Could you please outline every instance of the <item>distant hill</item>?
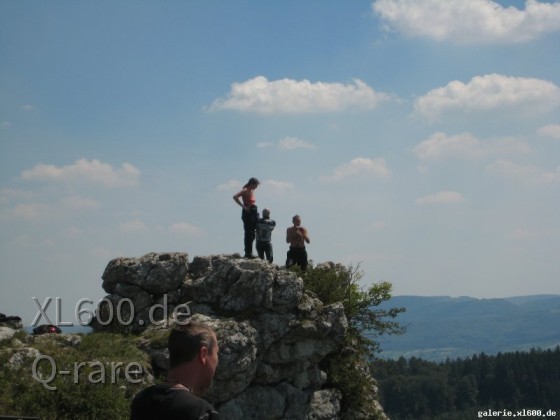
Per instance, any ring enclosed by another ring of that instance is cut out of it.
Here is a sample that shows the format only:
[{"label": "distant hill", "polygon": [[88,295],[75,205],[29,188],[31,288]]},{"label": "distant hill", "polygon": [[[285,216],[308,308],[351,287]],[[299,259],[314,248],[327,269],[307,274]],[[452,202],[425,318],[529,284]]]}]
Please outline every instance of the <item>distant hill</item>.
[{"label": "distant hill", "polygon": [[403,336],[386,336],[380,338],[381,352],[380,357],[390,359],[413,356],[433,361],[442,361],[448,358],[469,357],[476,353],[493,354],[535,348],[550,348],[560,345],[560,295],[534,295],[496,299],[479,299],[468,297],[447,297],[395,296],[390,301],[382,303],[381,307],[405,307],[406,311],[397,317],[398,322],[408,329]]}]

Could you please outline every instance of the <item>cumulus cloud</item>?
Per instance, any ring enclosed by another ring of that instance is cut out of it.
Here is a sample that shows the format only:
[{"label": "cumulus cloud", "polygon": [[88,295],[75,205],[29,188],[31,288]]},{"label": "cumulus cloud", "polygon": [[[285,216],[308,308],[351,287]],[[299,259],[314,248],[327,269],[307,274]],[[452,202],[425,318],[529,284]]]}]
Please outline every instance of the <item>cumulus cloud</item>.
[{"label": "cumulus cloud", "polygon": [[370,176],[382,178],[388,178],[391,174],[387,166],[386,162],[383,158],[369,159],[370,158],[356,157],[349,162],[341,165],[336,168],[333,174],[334,175],[323,177],[322,180],[327,181],[339,181],[349,177],[360,176]]},{"label": "cumulus cloud", "polygon": [[276,192],[281,192],[291,190],[295,189],[293,183],[284,181],[268,180],[267,180],[262,183],[266,186],[267,190],[270,190]]},{"label": "cumulus cloud", "polygon": [[469,157],[480,157],[483,153],[482,142],[469,133],[463,133],[458,135],[450,136],[440,132],[434,134],[429,138],[423,141],[416,146],[413,151],[419,159],[434,160],[439,160],[444,158],[456,156]]},{"label": "cumulus cloud", "polygon": [[556,139],[560,139],[560,125],[547,125],[538,129],[537,133],[542,136]]},{"label": "cumulus cloud", "polygon": [[389,99],[389,95],[376,92],[363,81],[356,79],[350,84],[317,82],[313,83],[307,80],[282,79],[270,82],[265,76],[258,76],[245,82],[232,84],[228,97],[215,100],[206,110],[210,111],[231,110],[243,112],[252,112],[260,114],[287,113],[311,113],[340,111],[349,108],[356,108],[373,109],[382,101]]},{"label": "cumulus cloud", "polygon": [[125,163],[119,168],[115,169],[112,165],[95,160],[80,159],[70,165],[59,167],[53,165],[39,164],[32,168],[22,172],[21,176],[23,180],[68,183],[84,183],[106,187],[113,188],[134,186],[138,184],[140,173],[138,169],[129,163]]},{"label": "cumulus cloud", "polygon": [[417,99],[414,106],[417,114],[432,120],[436,119],[446,112],[457,110],[465,112],[482,111],[497,109],[502,110],[507,107],[526,107],[533,112],[544,112],[560,105],[560,88],[551,82],[533,78],[513,77],[496,74],[473,77],[467,84],[460,81],[453,81],[443,87],[432,90]]},{"label": "cumulus cloud", "polygon": [[451,158],[478,158],[495,155],[501,156],[505,154],[527,154],[532,153],[531,147],[524,141],[514,138],[501,138],[491,139],[483,142],[468,132],[450,136],[441,132],[437,132],[427,139],[422,141],[413,149],[413,153],[421,160],[429,160],[436,161]]},{"label": "cumulus cloud", "polygon": [[303,140],[296,137],[292,137],[288,136],[279,140],[278,142],[262,142],[257,144],[257,148],[276,148],[282,151],[290,151],[300,149],[314,149],[315,147],[314,145],[308,142]]},{"label": "cumulus cloud", "polygon": [[542,186],[552,184],[556,184],[560,183],[560,165],[554,171],[547,171],[533,165],[521,164],[513,162],[509,160],[500,159],[488,166],[488,169],[492,172],[504,177],[516,180],[525,183],[538,186]]},{"label": "cumulus cloud", "polygon": [[440,192],[430,195],[425,196],[417,199],[416,202],[419,205],[426,205],[449,204],[456,204],[464,202],[464,197],[460,193],[453,191],[440,191]]},{"label": "cumulus cloud", "polygon": [[278,142],[278,148],[281,150],[285,150],[306,149],[314,149],[315,146],[301,139],[294,137],[285,137]]},{"label": "cumulus cloud", "polygon": [[438,41],[448,41],[464,44],[511,44],[531,41],[540,37],[545,34],[560,30],[560,3],[547,3],[534,0],[527,0],[524,11],[513,7],[504,7],[494,1],[484,0],[377,0],[372,3],[373,10],[385,23],[385,29],[401,32],[407,36],[428,38]]}]

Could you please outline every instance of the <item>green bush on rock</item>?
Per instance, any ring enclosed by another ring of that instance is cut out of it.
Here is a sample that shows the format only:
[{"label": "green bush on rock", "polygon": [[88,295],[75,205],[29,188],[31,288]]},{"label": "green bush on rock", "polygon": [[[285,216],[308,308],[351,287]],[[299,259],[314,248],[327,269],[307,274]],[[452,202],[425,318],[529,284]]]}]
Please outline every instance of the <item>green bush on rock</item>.
[{"label": "green bush on rock", "polygon": [[368,362],[378,349],[377,337],[384,334],[401,334],[405,331],[394,319],[405,308],[378,309],[379,304],[390,299],[392,285],[388,282],[375,283],[364,290],[359,284],[364,275],[359,266],[344,266],[340,264],[328,263],[302,271],[296,270],[303,280],[306,290],[314,293],[325,305],[342,301],[349,326],[344,341],[340,344],[339,351],[327,359],[324,364],[328,374],[330,384],[342,392],[342,412],[344,417],[349,419],[370,418],[386,418],[377,400],[376,382],[369,373]]},{"label": "green bush on rock", "polygon": [[133,337],[122,336],[117,334],[96,333],[87,335],[63,335],[27,336],[15,347],[0,352],[0,387],[1,391],[0,406],[0,415],[19,416],[34,416],[43,419],[93,419],[97,418],[122,419],[129,417],[130,398],[139,388],[145,386],[132,372],[140,366],[143,373],[149,375],[149,362],[145,353],[139,350]]}]

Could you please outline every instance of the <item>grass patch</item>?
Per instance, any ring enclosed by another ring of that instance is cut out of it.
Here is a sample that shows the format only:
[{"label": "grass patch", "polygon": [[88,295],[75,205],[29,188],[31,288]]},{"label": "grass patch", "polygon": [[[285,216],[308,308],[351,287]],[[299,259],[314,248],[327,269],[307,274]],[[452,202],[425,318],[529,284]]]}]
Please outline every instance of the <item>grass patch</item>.
[{"label": "grass patch", "polygon": [[28,336],[23,339],[25,347],[6,349],[0,354],[0,415],[19,416],[36,416],[42,419],[128,419],[130,399],[138,389],[145,386],[140,377],[134,373],[140,367],[146,372],[149,366],[147,355],[137,348],[137,337],[102,333],[93,333],[81,337],[80,343],[72,343],[65,335],[53,335],[34,337]]}]

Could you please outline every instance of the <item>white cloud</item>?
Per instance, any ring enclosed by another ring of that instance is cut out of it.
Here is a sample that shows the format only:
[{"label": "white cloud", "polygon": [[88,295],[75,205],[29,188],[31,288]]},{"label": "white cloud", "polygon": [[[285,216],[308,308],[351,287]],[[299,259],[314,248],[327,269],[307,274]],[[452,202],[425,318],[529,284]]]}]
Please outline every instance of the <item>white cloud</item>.
[{"label": "white cloud", "polygon": [[12,125],[13,124],[9,121],[4,121],[1,123],[1,127],[4,129],[7,129],[11,127]]},{"label": "white cloud", "polygon": [[317,82],[313,83],[307,80],[300,81],[289,79],[270,81],[265,76],[258,76],[245,82],[232,84],[231,89],[227,97],[216,100],[206,109],[210,111],[233,110],[244,112],[253,112],[261,114],[284,113],[307,113],[340,111],[349,108],[356,108],[373,109],[382,101],[389,99],[389,95],[376,92],[362,81],[357,79],[350,84]]},{"label": "white cloud", "polygon": [[542,127],[538,129],[537,133],[542,136],[556,139],[560,139],[560,124],[556,125],[547,125]]},{"label": "white cloud", "polygon": [[60,167],[53,165],[39,164],[32,168],[23,171],[21,176],[24,180],[69,183],[87,183],[112,188],[134,186],[138,184],[140,172],[137,168],[128,163],[123,163],[120,169],[115,169],[109,164],[95,160],[79,159],[74,164]]},{"label": "white cloud", "polygon": [[122,233],[139,233],[144,232],[148,229],[145,223],[139,220],[134,220],[132,221],[124,222],[119,225],[119,231]]},{"label": "white cloud", "polygon": [[533,0],[527,0],[525,10],[520,10],[514,7],[504,7],[494,1],[484,0],[377,0],[372,3],[373,10],[386,24],[386,29],[398,31],[412,37],[423,37],[439,41],[450,41],[462,44],[510,44],[531,41],[545,34],[560,30],[560,3],[546,3]]},{"label": "white cloud", "polygon": [[415,109],[416,113],[431,120],[436,119],[447,111],[458,110],[464,112],[483,111],[497,109],[503,112],[505,107],[525,107],[533,112],[541,112],[549,110],[560,104],[560,88],[551,82],[539,79],[518,77],[511,77],[498,74],[491,74],[473,77],[467,84],[457,80],[449,83],[444,87],[437,88],[418,98],[415,102]]},{"label": "white cloud", "polygon": [[35,106],[30,104],[25,104],[21,106],[21,109],[25,111],[31,111],[35,109]]},{"label": "white cloud", "polygon": [[301,139],[294,137],[286,137],[278,141],[278,148],[281,150],[285,150],[306,149],[314,149],[315,146]]},{"label": "white cloud", "polygon": [[437,132],[427,139],[419,143],[413,150],[416,156],[422,160],[441,160],[449,158],[479,158],[492,155],[496,155],[501,156],[507,154],[527,154],[532,153],[531,147],[524,141],[514,138],[501,138],[491,139],[484,142],[478,139],[470,133],[463,133],[456,135],[449,136],[441,132]]},{"label": "white cloud", "polygon": [[389,177],[391,173],[387,166],[386,161],[382,158],[371,159],[367,158],[359,157],[353,159],[348,163],[343,164],[336,168],[332,176],[323,177],[322,180],[327,181],[339,181],[346,178],[354,176],[363,176],[361,175],[383,178]]},{"label": "white cloud", "polygon": [[257,144],[257,148],[271,148],[275,147],[282,151],[288,151],[300,149],[315,149],[314,145],[310,143],[296,137],[292,137],[288,136],[279,140],[277,143],[271,142],[261,142]]},{"label": "white cloud", "polygon": [[464,197],[460,193],[452,191],[440,191],[440,192],[430,195],[425,196],[417,199],[416,203],[420,205],[425,205],[448,204],[456,204],[464,202]]},{"label": "white cloud", "polygon": [[294,184],[290,182],[280,181],[271,180],[267,180],[262,183],[266,186],[267,190],[270,190],[275,192],[293,190],[294,188]]},{"label": "white cloud", "polygon": [[195,236],[199,237],[204,235],[204,231],[200,228],[191,224],[183,222],[179,222],[181,223],[176,223],[170,226],[169,229],[170,232],[182,235]]},{"label": "white cloud", "polygon": [[547,171],[532,165],[519,164],[505,159],[500,159],[488,166],[490,171],[507,178],[518,180],[524,183],[540,186],[550,184],[560,183],[560,166],[554,171]]},{"label": "white cloud", "polygon": [[464,133],[457,135],[449,136],[444,133],[439,132],[433,134],[431,137],[423,141],[416,146],[413,151],[419,159],[434,160],[439,160],[445,158],[457,156],[466,157],[479,157],[484,153],[482,144],[479,140],[469,133]]}]

